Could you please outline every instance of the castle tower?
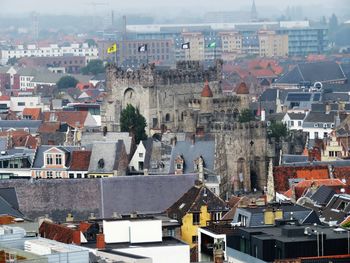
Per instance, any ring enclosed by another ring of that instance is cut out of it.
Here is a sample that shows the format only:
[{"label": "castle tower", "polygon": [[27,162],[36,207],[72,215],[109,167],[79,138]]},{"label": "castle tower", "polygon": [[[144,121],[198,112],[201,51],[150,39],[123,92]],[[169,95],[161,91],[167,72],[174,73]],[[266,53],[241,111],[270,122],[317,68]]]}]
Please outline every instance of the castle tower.
[{"label": "castle tower", "polygon": [[255,0],[253,0],[251,11],[251,20],[253,21],[258,19],[258,15],[255,3]]},{"label": "castle tower", "polygon": [[235,91],[237,96],[240,98],[241,102],[241,108],[244,109],[248,109],[249,107],[249,89],[245,82],[242,82],[237,86]]},{"label": "castle tower", "polygon": [[211,89],[210,89],[208,81],[206,81],[202,91],[201,93],[201,97],[200,112],[203,113],[209,113],[213,112],[213,94]]}]

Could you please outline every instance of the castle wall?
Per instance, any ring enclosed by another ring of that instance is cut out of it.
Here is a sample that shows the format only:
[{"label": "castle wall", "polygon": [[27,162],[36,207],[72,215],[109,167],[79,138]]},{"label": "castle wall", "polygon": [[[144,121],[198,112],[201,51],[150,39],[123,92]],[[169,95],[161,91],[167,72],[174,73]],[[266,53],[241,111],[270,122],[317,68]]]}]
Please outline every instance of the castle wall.
[{"label": "castle wall", "polygon": [[228,193],[241,191],[250,191],[254,188],[261,191],[266,185],[266,173],[267,175],[266,153],[267,149],[266,128],[264,124],[259,122],[252,122],[248,123],[236,123],[229,125],[215,126],[213,132],[216,132],[216,156],[215,169],[217,173],[221,175],[221,184],[220,188],[221,193]]}]

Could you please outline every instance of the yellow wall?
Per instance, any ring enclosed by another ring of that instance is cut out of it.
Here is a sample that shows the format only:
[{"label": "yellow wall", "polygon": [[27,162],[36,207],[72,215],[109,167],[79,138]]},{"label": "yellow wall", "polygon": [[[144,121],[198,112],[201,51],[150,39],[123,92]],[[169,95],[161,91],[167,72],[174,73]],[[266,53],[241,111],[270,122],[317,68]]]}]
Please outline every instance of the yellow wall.
[{"label": "yellow wall", "polygon": [[200,224],[197,225],[193,225],[193,215],[192,213],[188,213],[182,218],[181,235],[181,239],[185,242],[189,244],[191,248],[196,244],[192,244],[192,236],[197,236],[198,232],[198,227],[201,227],[206,226],[206,222],[210,220],[211,220],[211,216],[209,212],[207,210],[207,206],[203,206],[201,207],[200,220]]}]

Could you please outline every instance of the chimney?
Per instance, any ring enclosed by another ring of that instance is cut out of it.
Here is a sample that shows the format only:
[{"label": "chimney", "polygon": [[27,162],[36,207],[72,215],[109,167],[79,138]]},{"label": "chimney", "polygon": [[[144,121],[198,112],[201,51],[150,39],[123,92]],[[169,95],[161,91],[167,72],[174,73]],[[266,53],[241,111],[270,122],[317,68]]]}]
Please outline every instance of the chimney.
[{"label": "chimney", "polygon": [[177,137],[176,135],[173,139],[172,137],[172,146],[175,147],[177,142]]},{"label": "chimney", "polygon": [[105,241],[105,237],[103,233],[100,233],[96,235],[96,248],[100,250],[104,250],[106,246]]},{"label": "chimney", "polygon": [[80,230],[74,230],[73,233],[73,244],[77,245],[81,245],[81,234]]},{"label": "chimney", "polygon": [[264,122],[266,118],[266,114],[265,109],[262,109],[261,112],[261,121],[263,121]]},{"label": "chimney", "polygon": [[328,114],[330,113],[331,109],[331,105],[328,103],[326,103],[325,108],[325,113]]},{"label": "chimney", "polygon": [[222,249],[215,249],[214,252],[214,263],[223,263],[224,261],[224,253]]},{"label": "chimney", "polygon": [[192,145],[195,145],[195,139],[196,141],[195,134],[193,134],[192,136],[192,140],[191,138]]},{"label": "chimney", "polygon": [[67,217],[66,218],[66,222],[73,222],[74,220],[74,218],[71,213],[68,213]]}]

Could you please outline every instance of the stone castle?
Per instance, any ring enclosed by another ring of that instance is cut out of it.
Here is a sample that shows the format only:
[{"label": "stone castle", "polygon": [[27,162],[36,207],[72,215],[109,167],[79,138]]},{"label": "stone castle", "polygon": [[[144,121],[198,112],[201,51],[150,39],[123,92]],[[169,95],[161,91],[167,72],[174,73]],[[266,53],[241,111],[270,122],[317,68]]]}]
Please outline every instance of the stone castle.
[{"label": "stone castle", "polygon": [[241,123],[236,122],[241,110],[249,108],[250,97],[248,86],[242,83],[236,88],[236,95],[229,96],[222,93],[221,85],[222,79],[222,60],[217,60],[214,66],[206,69],[197,61],[178,62],[176,69],[158,69],[152,64],[143,67],[136,71],[123,70],[112,65],[107,68],[107,95],[101,108],[102,126],[106,127],[108,131],[120,131],[120,125],[119,121],[121,112],[129,103],[139,109],[141,114],[146,118],[148,135],[160,131],[169,130],[176,132],[187,132],[199,135],[209,133],[214,134],[216,144],[215,161],[215,170],[221,177],[221,192],[251,191],[253,188],[262,189],[266,186],[266,150],[267,146],[266,137],[266,128],[264,124],[259,122]]}]

